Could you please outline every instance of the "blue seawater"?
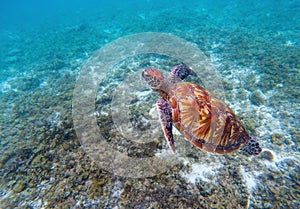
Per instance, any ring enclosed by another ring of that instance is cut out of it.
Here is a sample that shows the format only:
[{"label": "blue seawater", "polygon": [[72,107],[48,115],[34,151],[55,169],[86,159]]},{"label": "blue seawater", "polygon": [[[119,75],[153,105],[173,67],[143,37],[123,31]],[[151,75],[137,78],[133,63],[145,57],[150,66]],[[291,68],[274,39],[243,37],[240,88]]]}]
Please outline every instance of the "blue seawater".
[{"label": "blue seawater", "polygon": [[[199,208],[300,208],[299,176],[300,142],[299,132],[300,110],[299,92],[300,82],[300,0],[214,0],[129,0],[125,1],[77,0],[53,1],[37,0],[1,0],[0,5],[0,138],[0,208]],[[175,134],[177,155],[171,154],[164,139],[155,108],[155,103],[158,98],[144,83],[140,75],[142,68],[153,66],[163,70],[167,76],[171,67],[181,62],[189,50],[178,50],[178,45],[168,45],[172,50],[166,54],[154,54],[164,43],[173,43],[172,39],[188,45],[191,51],[197,48],[214,74],[199,73],[197,78],[192,77],[190,81],[202,83],[216,95],[220,96],[237,115],[253,138],[259,142],[263,150],[259,156],[252,157],[244,155],[239,151],[229,155],[213,154],[191,147],[180,134]],[[111,156],[106,152],[97,153],[97,146],[93,147],[95,153],[91,154],[83,138],[90,133],[90,121],[97,125],[103,140],[97,144],[106,143],[134,163],[124,163],[119,155]],[[93,94],[93,110],[87,114],[75,111],[78,97],[77,89],[81,90],[80,96],[84,101],[82,105],[84,109],[93,81],[98,89]],[[157,158],[161,163],[145,166],[142,159]],[[154,42],[148,54],[134,53]],[[108,61],[121,60],[108,70]],[[211,84],[210,79],[216,79],[221,83],[217,87]],[[85,129],[77,130],[80,121]],[[99,76],[96,80],[88,79],[93,75]],[[100,160],[107,154],[107,163]],[[129,168],[137,172],[128,174]],[[164,166],[158,175],[152,170],[159,171]]]}]

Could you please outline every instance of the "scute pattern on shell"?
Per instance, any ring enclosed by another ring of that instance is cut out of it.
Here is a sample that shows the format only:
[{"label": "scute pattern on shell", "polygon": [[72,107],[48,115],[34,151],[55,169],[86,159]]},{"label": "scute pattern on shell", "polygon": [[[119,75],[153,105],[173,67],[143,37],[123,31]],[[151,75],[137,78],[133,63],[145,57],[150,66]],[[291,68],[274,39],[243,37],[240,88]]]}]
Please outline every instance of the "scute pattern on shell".
[{"label": "scute pattern on shell", "polygon": [[221,101],[217,99],[210,93],[202,87],[196,84],[187,82],[179,82],[174,85],[169,100],[173,110],[173,123],[186,139],[197,147],[210,152],[214,152],[222,154],[232,152],[251,139],[246,130],[229,108]]}]

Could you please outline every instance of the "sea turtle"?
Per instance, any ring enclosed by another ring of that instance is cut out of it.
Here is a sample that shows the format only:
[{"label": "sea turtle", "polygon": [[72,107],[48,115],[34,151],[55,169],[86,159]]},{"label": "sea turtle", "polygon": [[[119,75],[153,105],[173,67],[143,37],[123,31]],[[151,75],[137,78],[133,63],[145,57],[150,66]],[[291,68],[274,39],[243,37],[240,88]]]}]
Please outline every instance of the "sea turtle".
[{"label": "sea turtle", "polygon": [[230,108],[223,102],[216,98],[201,86],[190,82],[181,81],[189,75],[196,75],[191,69],[184,64],[180,64],[172,68],[171,73],[171,83],[156,69],[151,67],[142,71],[142,76],[150,87],[159,93],[162,99],[158,100],[156,104],[164,134],[169,146],[174,154],[175,150],[172,129],[173,124],[178,129],[185,138],[188,141],[198,148],[214,153],[225,154],[233,152],[241,147],[247,153],[253,155],[257,155],[262,151],[258,142],[251,138],[249,134]]}]

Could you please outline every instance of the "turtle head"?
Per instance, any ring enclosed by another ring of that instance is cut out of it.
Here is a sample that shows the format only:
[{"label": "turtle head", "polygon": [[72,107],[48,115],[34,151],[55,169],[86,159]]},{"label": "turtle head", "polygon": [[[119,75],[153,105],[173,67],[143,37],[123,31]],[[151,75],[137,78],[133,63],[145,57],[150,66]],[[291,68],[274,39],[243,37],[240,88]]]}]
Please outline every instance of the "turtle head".
[{"label": "turtle head", "polygon": [[157,69],[151,67],[142,71],[142,76],[146,81],[149,86],[153,89],[157,91],[164,91],[166,87],[167,84],[168,86],[168,82],[167,81],[163,76]]}]

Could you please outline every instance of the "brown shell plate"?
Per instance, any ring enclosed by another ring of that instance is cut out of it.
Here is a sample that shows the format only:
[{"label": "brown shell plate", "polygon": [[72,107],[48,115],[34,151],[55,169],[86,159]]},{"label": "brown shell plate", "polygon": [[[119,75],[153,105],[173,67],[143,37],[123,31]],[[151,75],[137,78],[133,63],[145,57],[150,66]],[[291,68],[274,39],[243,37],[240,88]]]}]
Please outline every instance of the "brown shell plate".
[{"label": "brown shell plate", "polygon": [[205,89],[197,84],[186,82],[175,83],[169,98],[172,109],[173,123],[176,127],[183,135],[185,138],[198,148],[211,152],[223,154],[232,152],[250,140],[250,136],[241,123],[227,105],[213,96]]}]

